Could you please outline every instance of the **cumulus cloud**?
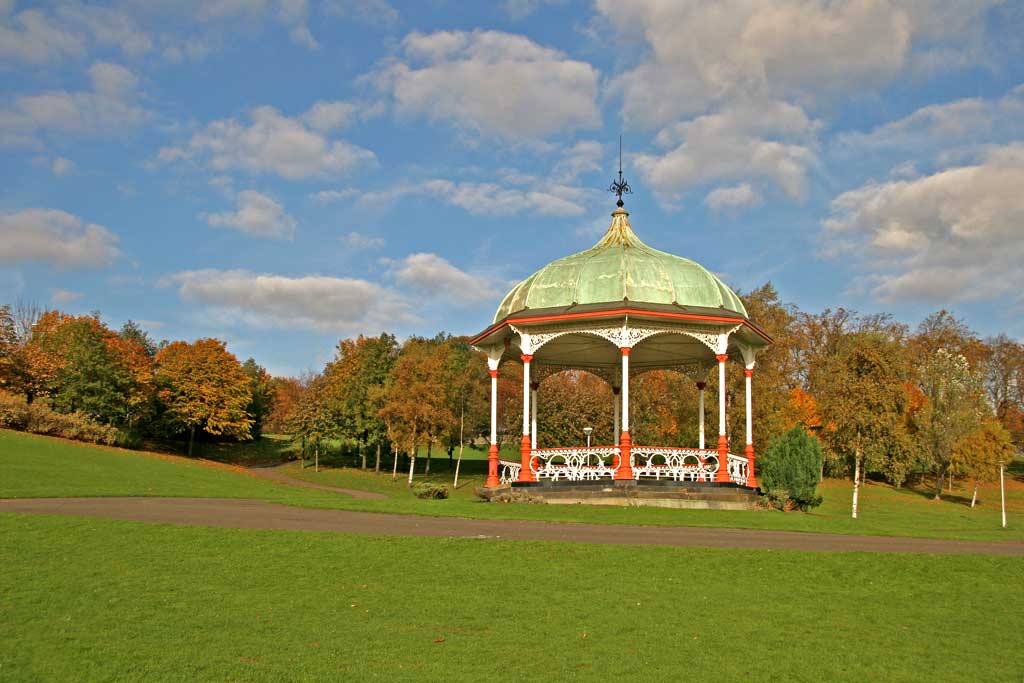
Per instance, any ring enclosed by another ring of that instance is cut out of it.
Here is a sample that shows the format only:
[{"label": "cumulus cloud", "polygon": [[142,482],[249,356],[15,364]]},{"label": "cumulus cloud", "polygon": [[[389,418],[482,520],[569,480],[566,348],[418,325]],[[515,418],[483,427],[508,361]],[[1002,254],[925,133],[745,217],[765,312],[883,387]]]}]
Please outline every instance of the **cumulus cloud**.
[{"label": "cumulus cloud", "polygon": [[708,193],[705,198],[705,202],[709,208],[716,210],[751,206],[755,206],[761,203],[761,197],[747,182],[739,185],[728,187],[720,187]]},{"label": "cumulus cloud", "polygon": [[259,327],[282,327],[344,332],[354,332],[383,329],[390,326],[417,322],[417,317],[396,292],[366,280],[313,275],[294,277],[272,274],[260,274],[245,270],[226,270],[206,269],[179,272],[165,279],[164,286],[176,286],[182,300],[209,307],[224,319]]},{"label": "cumulus cloud", "polygon": [[15,60],[32,64],[41,64],[58,61],[64,58],[82,56],[85,52],[85,45],[83,40],[72,32],[57,25],[41,11],[32,9],[23,11],[13,16],[0,16],[0,60]]},{"label": "cumulus cloud", "polygon": [[1007,138],[1019,138],[1024,136],[1024,85],[1019,85],[1000,98],[968,98],[923,107],[903,118],[884,124],[866,132],[853,131],[841,133],[837,138],[835,146],[838,151],[850,155],[860,155],[866,152],[901,150],[921,153],[959,143],[974,143],[991,140],[996,136]]},{"label": "cumulus cloud", "polygon": [[853,87],[883,84],[906,68],[916,39],[926,49],[945,49],[959,44],[969,27],[980,23],[990,2],[859,1],[838,3],[825,0],[779,0],[771,3],[734,0],[713,3],[675,0],[597,0],[597,10],[619,32],[643,39],[650,51],[643,63],[613,79],[612,90],[622,95],[625,118],[640,125],[662,126],[683,115],[692,115],[739,94],[759,93],[771,97],[799,97],[848,92]]},{"label": "cumulus cloud", "polygon": [[365,250],[382,248],[385,244],[384,238],[370,236],[354,231],[338,238],[348,248],[354,250]]},{"label": "cumulus cloud", "polygon": [[582,188],[552,183],[543,190],[531,190],[514,186],[511,182],[507,185],[490,182],[454,181],[443,179],[432,179],[420,182],[401,183],[389,188],[373,191],[363,191],[353,188],[322,191],[312,196],[321,203],[352,200],[360,206],[373,207],[385,207],[407,196],[429,196],[450,205],[459,207],[474,215],[485,216],[507,216],[531,213],[548,216],[576,216],[585,213],[584,200],[589,191]]},{"label": "cumulus cloud", "polygon": [[601,157],[603,153],[603,146],[598,141],[584,140],[576,143],[571,147],[564,151],[562,157],[556,164],[552,172],[552,178],[564,183],[576,180],[581,174],[608,169],[602,169],[601,162]]},{"label": "cumulus cloud", "polygon": [[51,301],[57,305],[66,305],[82,299],[84,295],[83,293],[59,288],[51,289]]},{"label": "cumulus cloud", "polygon": [[207,214],[202,215],[210,226],[226,227],[258,237],[277,239],[293,239],[297,223],[293,217],[286,213],[283,206],[271,198],[254,190],[245,190],[238,193],[236,199],[238,211]]},{"label": "cumulus cloud", "polygon": [[0,264],[13,264],[29,262],[44,263],[58,269],[96,268],[108,266],[121,254],[117,247],[118,238],[102,225],[84,223],[82,219],[60,210],[32,208],[10,213],[0,213]]},{"label": "cumulus cloud", "polygon": [[657,143],[672,149],[663,154],[642,154],[636,156],[634,162],[640,174],[655,190],[664,201],[676,201],[689,186],[706,181],[756,178],[772,182],[790,197],[803,198],[808,169],[817,163],[813,137],[817,126],[799,106],[781,102],[758,102],[750,101],[664,128],[657,137]]},{"label": "cumulus cloud", "polygon": [[1020,267],[1024,254],[1021,232],[1024,218],[1024,145],[1015,144],[993,149],[976,164],[953,167],[934,174],[913,179],[868,184],[839,196],[832,201],[830,217],[823,222],[824,255],[831,257],[860,255],[872,295],[883,301],[910,300],[949,302],[995,299],[1024,290],[1024,271]]},{"label": "cumulus cloud", "polygon": [[560,51],[544,47],[522,36],[494,31],[445,31],[429,34],[411,33],[402,42],[403,59],[394,59],[382,65],[365,79],[393,99],[395,110],[402,115],[421,115],[437,122],[450,123],[462,128],[511,140],[540,140],[556,133],[599,126],[601,118],[597,104],[598,72],[588,63],[571,59]]},{"label": "cumulus cloud", "polygon": [[149,117],[149,113],[137,104],[135,88],[137,80],[129,70],[119,65],[99,61],[90,67],[89,74],[94,88],[90,91],[69,92],[61,90],[17,97],[9,108],[0,110],[0,145],[38,145],[38,135],[43,134],[84,135],[88,136],[121,133],[137,126]]},{"label": "cumulus cloud", "polygon": [[318,120],[320,125],[328,124],[331,117],[315,107],[300,117],[290,118],[271,106],[261,106],[250,110],[248,124],[233,118],[211,122],[203,129],[195,133],[186,145],[179,147],[166,147],[160,150],[159,159],[166,162],[188,159],[201,160],[217,171],[237,169],[258,173],[272,173],[291,180],[342,174],[361,164],[375,162],[375,155],[370,151],[344,140],[332,140],[307,122],[307,116]]},{"label": "cumulus cloud", "polygon": [[490,278],[471,275],[459,269],[437,254],[429,253],[414,253],[399,261],[390,261],[395,279],[400,284],[432,297],[444,297],[451,301],[462,303],[469,303],[493,299],[499,294]]}]

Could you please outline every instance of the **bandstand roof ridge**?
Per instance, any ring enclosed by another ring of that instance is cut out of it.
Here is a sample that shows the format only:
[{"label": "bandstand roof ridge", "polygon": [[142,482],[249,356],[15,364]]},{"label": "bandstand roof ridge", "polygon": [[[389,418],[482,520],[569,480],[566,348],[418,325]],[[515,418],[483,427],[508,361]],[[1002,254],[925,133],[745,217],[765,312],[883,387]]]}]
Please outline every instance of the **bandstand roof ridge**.
[{"label": "bandstand roof ridge", "polygon": [[612,214],[612,222],[601,240],[590,249],[553,261],[522,281],[505,296],[494,317],[494,324],[531,312],[613,304],[635,306],[661,305],[686,310],[692,309],[729,318],[747,319],[746,310],[740,298],[715,275],[695,261],[652,248],[641,241],[630,225],[628,212],[620,205]]}]

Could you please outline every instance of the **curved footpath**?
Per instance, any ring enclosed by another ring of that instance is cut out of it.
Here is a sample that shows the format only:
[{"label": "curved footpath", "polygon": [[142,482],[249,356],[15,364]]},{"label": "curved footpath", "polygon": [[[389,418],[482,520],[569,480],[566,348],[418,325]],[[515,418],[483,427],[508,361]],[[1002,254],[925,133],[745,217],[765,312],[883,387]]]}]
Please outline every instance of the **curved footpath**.
[{"label": "curved footpath", "polygon": [[961,541],[898,537],[841,535],[782,531],[714,528],[637,526],[434,517],[292,507],[253,500],[224,499],[123,497],[119,498],[56,498],[0,500],[0,512],[11,512],[93,517],[149,522],[239,528],[353,533],[357,534],[577,542],[607,544],[625,544],[814,551],[843,551],[1024,556],[1024,542]]}]

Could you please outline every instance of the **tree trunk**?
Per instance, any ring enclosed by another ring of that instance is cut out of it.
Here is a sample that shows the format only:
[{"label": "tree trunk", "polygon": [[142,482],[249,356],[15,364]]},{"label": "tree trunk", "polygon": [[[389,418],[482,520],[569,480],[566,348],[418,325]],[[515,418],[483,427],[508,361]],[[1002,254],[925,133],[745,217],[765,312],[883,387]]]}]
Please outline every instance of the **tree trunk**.
[{"label": "tree trunk", "polygon": [[358,447],[361,460],[361,470],[366,472],[367,466],[367,462],[365,448],[364,449],[365,444],[360,443]]},{"label": "tree trunk", "polygon": [[460,413],[460,438],[458,458],[456,462],[453,489],[457,489],[458,485],[459,471],[460,469],[464,446],[464,404]]},{"label": "tree trunk", "polygon": [[410,448],[409,465],[407,487],[411,488],[413,482],[415,461],[416,453],[416,448],[415,443],[411,449]]},{"label": "tree trunk", "polygon": [[398,461],[399,457],[397,445],[393,445],[393,455],[394,453],[393,465],[392,482],[396,481],[397,477]]},{"label": "tree trunk", "polygon": [[859,450],[855,453],[855,463],[854,484],[852,502],[852,518],[857,520],[858,514],[859,490],[860,486],[861,456]]},{"label": "tree trunk", "polygon": [[974,486],[971,504],[971,509],[975,508],[975,507],[979,485],[979,483],[977,479]]},{"label": "tree trunk", "polygon": [[940,464],[939,471],[936,478],[936,491],[934,499],[935,501],[941,500],[941,496],[945,479],[945,472]]},{"label": "tree trunk", "polygon": [[307,451],[306,438],[304,435],[302,438],[300,454],[300,469],[305,469],[304,459]]},{"label": "tree trunk", "polygon": [[429,475],[430,471],[431,458],[432,444],[433,443],[432,439],[428,439],[428,447],[426,455],[425,475]]},{"label": "tree trunk", "polygon": [[195,431],[195,426],[190,427],[190,433],[188,445],[188,451],[187,453],[188,457],[192,457]]},{"label": "tree trunk", "polygon": [[380,474],[381,456],[381,445],[378,440],[376,451],[375,468],[375,473]]},{"label": "tree trunk", "polygon": [[314,447],[314,454],[315,456],[314,460],[315,464],[315,472],[319,472],[318,462],[319,460],[319,440],[317,440]]}]

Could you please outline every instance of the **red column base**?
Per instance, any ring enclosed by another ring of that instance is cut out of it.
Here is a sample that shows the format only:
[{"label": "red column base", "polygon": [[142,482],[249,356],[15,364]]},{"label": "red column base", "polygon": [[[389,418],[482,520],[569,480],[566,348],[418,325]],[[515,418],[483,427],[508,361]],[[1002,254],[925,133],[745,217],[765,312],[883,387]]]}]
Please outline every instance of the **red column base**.
[{"label": "red column base", "polygon": [[635,479],[631,464],[631,439],[629,431],[622,431],[620,438],[620,453],[618,457],[616,472],[614,476],[614,480],[633,480]]},{"label": "red column base", "polygon": [[493,443],[490,446],[488,458],[488,475],[485,483],[485,487],[490,488],[499,487],[500,481],[498,472],[499,466],[499,450],[497,444]]},{"label": "red column base", "polygon": [[745,455],[748,460],[748,467],[747,486],[753,488],[758,488],[758,483],[755,474],[755,458],[754,449],[752,444],[746,444],[745,451]]},{"label": "red column base", "polygon": [[717,449],[719,464],[718,472],[716,474],[715,483],[728,483],[731,481],[728,473],[728,441],[726,435],[719,435]]},{"label": "red column base", "polygon": [[535,482],[536,478],[534,475],[530,466],[532,458],[531,438],[529,434],[523,434],[521,442],[521,468],[519,477],[517,481],[522,482]]}]

